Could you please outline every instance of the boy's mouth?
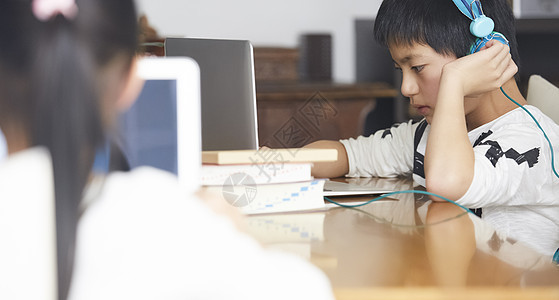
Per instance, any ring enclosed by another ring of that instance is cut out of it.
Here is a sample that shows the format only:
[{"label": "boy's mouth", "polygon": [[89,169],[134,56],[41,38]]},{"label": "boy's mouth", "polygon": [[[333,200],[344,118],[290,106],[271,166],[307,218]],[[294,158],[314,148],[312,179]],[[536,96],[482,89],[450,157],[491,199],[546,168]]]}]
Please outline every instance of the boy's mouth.
[{"label": "boy's mouth", "polygon": [[420,114],[424,116],[428,114],[430,110],[430,107],[428,106],[414,106],[414,107],[417,111]]}]

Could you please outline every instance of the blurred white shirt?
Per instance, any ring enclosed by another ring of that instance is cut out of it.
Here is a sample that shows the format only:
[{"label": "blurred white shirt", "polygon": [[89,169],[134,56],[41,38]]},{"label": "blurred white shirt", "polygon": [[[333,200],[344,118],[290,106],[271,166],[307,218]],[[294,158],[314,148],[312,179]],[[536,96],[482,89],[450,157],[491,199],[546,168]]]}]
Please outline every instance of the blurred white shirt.
[{"label": "blurred white shirt", "polygon": [[238,231],[230,220],[216,214],[193,195],[184,195],[179,189],[177,178],[171,174],[149,167],[142,167],[127,173],[113,173],[107,177],[98,195],[89,204],[80,220],[72,286],[69,299],[259,299],[334,299],[328,278],[317,268],[302,258],[284,253],[265,250],[256,240]]}]

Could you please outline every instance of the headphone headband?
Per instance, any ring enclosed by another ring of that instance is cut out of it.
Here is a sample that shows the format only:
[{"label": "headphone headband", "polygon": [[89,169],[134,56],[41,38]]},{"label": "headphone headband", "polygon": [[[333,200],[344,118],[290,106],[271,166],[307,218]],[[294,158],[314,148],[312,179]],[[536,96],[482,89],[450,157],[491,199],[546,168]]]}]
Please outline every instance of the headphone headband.
[{"label": "headphone headband", "polygon": [[467,17],[472,20],[474,20],[474,16],[472,14],[471,5],[470,5],[464,0],[453,0],[454,3],[461,12]]},{"label": "headphone headband", "polygon": [[482,38],[487,36],[493,32],[494,27],[494,23],[492,19],[485,16],[482,8],[480,0],[473,0],[470,2],[466,2],[470,0],[453,0],[454,3],[461,12],[467,17],[472,20],[470,27],[470,32],[478,38]]}]

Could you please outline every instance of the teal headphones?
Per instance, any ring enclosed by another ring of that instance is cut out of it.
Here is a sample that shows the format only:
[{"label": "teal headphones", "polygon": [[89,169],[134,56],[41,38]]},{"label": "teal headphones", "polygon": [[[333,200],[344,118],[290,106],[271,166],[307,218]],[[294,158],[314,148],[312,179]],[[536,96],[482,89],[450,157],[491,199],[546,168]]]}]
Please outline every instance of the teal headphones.
[{"label": "teal headphones", "polygon": [[494,27],[494,21],[490,18],[484,15],[480,0],[473,0],[468,3],[469,0],[453,0],[454,3],[461,12],[472,21],[470,25],[470,31],[477,39],[470,49],[470,54],[477,52],[489,41],[494,39],[506,45],[510,44],[503,34],[493,31]]}]

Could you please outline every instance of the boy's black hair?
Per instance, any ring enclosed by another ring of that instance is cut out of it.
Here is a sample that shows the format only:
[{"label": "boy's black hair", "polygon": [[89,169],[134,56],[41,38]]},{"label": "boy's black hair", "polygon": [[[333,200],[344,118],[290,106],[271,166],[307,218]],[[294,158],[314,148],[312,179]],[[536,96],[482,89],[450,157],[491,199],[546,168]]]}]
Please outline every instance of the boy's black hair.
[{"label": "boy's black hair", "polygon": [[[470,33],[469,27],[471,20],[461,13],[452,0],[384,0],[377,14],[374,29],[374,37],[378,42],[387,46],[393,45],[412,45],[416,43],[427,45],[434,49],[437,53],[444,55],[453,55],[459,58],[469,54],[470,47],[477,38]],[[485,15],[493,19],[495,23],[495,31],[502,33],[509,41],[512,57],[519,66],[514,17],[512,11],[506,0],[486,0],[481,2]]]}]

